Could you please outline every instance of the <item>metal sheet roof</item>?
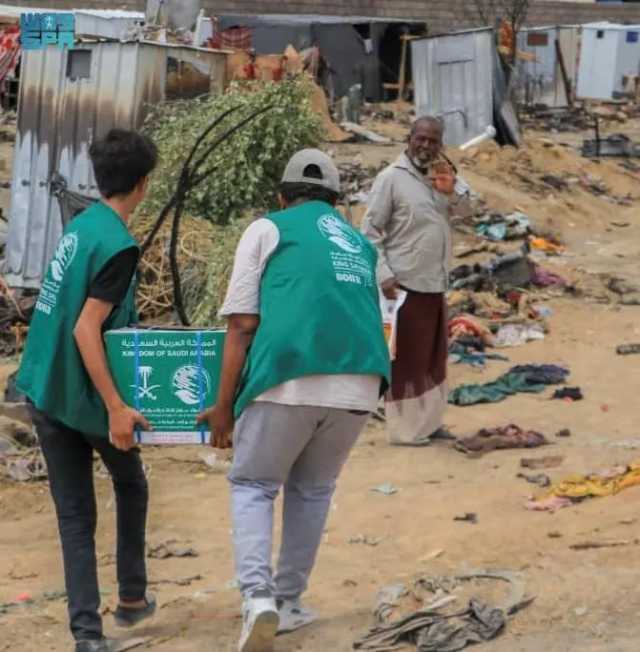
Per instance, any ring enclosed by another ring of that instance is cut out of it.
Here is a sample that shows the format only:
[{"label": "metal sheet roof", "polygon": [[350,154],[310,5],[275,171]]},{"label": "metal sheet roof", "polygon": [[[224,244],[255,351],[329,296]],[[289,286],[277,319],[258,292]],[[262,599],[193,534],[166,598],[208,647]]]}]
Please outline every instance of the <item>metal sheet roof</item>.
[{"label": "metal sheet roof", "polygon": [[635,30],[640,29],[640,24],[621,24],[606,22],[596,22],[582,25],[583,30],[584,29],[611,30],[612,31],[624,31]]},{"label": "metal sheet roof", "polygon": [[390,18],[358,16],[337,16],[314,14],[269,14],[261,15],[239,14],[225,14],[220,14],[219,18],[227,23],[230,20],[237,20],[240,25],[244,24],[265,25],[308,25],[313,23],[318,24],[358,24],[381,23],[408,23],[425,24],[425,20],[402,18]]}]

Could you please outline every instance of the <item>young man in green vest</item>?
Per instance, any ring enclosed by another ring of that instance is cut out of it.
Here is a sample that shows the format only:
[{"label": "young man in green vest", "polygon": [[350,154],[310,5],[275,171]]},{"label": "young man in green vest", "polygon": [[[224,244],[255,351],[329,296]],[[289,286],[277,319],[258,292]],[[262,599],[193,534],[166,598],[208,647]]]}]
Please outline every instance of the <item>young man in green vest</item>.
[{"label": "young man in green vest", "polygon": [[94,536],[97,518],[93,476],[93,455],[96,450],[112,476],[117,506],[117,569],[120,603],[115,613],[116,624],[130,627],[154,612],[155,600],[146,594],[145,539],[148,488],[138,450],[134,448],[133,433],[137,423],[146,429],[149,425],[141,414],[126,406],[119,396],[108,369],[102,337],[104,330],[128,326],[137,321],[135,306],[135,273],[139,252],[138,245],[127,229],[127,220],[145,195],[149,175],[157,163],[157,147],[147,138],[135,132],[112,129],[104,139],[91,144],[90,154],[101,199],[73,219],[65,228],[49,266],[35,308],[16,386],[29,398],[32,416],[47,465],[51,492],[55,504],[62,546],[70,626],[77,652],[110,652],[114,644],[103,637]]},{"label": "young man in green vest", "polygon": [[[376,252],[366,239],[350,226],[335,208],[340,190],[338,171],[329,157],[317,150],[303,150],[293,157],[285,170],[280,195],[283,210],[253,222],[238,245],[232,276],[222,314],[229,318],[218,403],[200,418],[209,420],[213,446],[228,447],[233,433],[234,459],[230,476],[237,580],[244,598],[240,652],[268,652],[277,633],[289,632],[311,623],[315,616],[299,602],[315,561],[337,477],[389,377],[388,350],[384,339],[376,279]],[[277,573],[271,573],[273,502],[284,484],[283,534]]]}]

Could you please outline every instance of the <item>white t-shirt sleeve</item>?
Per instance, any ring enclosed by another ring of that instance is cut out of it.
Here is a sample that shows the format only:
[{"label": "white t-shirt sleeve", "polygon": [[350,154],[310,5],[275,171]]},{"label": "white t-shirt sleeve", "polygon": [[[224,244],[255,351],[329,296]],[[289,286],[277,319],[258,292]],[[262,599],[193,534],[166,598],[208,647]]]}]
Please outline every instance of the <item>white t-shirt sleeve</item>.
[{"label": "white t-shirt sleeve", "polygon": [[235,314],[259,314],[260,298],[260,283],[266,264],[278,245],[279,241],[279,231],[271,220],[261,218],[252,223],[243,234],[237,246],[232,273],[225,300],[219,314],[222,318]]}]

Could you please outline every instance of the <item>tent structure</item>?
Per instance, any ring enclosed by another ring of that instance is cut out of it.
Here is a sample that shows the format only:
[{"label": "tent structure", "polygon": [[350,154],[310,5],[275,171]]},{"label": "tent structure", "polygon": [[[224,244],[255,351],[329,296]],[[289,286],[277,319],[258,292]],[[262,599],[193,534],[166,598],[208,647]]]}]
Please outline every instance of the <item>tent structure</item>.
[{"label": "tent structure", "polygon": [[372,102],[383,99],[384,83],[398,83],[402,46],[400,36],[407,33],[422,33],[425,29],[424,22],[396,19],[349,16],[295,15],[267,15],[223,15],[218,17],[218,27],[223,33],[243,29],[243,44],[255,50],[256,54],[281,54],[289,44],[299,51],[316,46],[329,65],[335,97],[345,96],[354,84],[362,84],[364,97]]}]

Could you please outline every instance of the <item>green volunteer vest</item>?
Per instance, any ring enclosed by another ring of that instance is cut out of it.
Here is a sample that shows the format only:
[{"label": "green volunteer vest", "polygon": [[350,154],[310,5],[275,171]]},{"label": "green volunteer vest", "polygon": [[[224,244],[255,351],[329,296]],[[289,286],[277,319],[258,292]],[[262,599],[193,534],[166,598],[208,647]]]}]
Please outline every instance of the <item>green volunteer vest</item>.
[{"label": "green volunteer vest", "polygon": [[267,216],[278,228],[280,239],[276,249],[267,264],[261,280],[260,293],[260,324],[250,349],[235,405],[236,417],[260,394],[284,382],[310,375],[359,374],[378,375],[389,381],[390,363],[383,331],[375,273],[377,256],[374,248],[362,235],[351,227],[334,208],[324,202],[313,201]]},{"label": "green volunteer vest", "polygon": [[[138,245],[118,215],[103,203],[97,201],[70,222],[65,229],[49,265],[33,315],[25,348],[17,378],[17,388],[28,397],[40,411],[69,427],[87,434],[108,436],[108,418],[106,408],[86,371],[74,338],[73,331],[93,281],[106,262],[119,252]],[[126,327],[138,320],[135,310],[135,284],[133,281],[125,300],[114,309],[104,326],[104,330]]]}]

